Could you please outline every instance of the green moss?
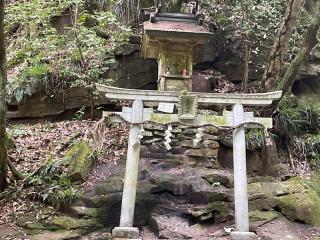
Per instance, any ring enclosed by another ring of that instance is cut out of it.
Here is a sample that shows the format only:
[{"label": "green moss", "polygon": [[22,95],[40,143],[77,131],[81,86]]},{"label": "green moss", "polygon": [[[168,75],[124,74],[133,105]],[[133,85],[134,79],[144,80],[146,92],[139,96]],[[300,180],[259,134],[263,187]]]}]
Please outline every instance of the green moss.
[{"label": "green moss", "polygon": [[95,193],[98,195],[111,194],[109,193],[121,192],[123,187],[123,178],[120,176],[118,176],[114,175],[116,176],[112,176],[104,183],[100,184],[95,187]]},{"label": "green moss", "polygon": [[77,182],[82,182],[86,180],[95,160],[94,156],[93,151],[90,146],[86,141],[81,140],[73,144],[71,148],[66,154],[64,160],[64,162],[68,164],[68,169],[69,175],[72,181]]},{"label": "green moss", "polygon": [[31,238],[29,239],[36,240],[59,240],[70,239],[74,239],[78,238],[83,235],[83,231],[81,230],[63,230],[59,231],[43,231],[42,233],[31,236]]},{"label": "green moss", "polygon": [[174,115],[170,114],[158,114],[152,113],[150,116],[150,121],[156,122],[157,123],[166,124],[172,122],[173,122],[178,119],[176,119],[175,120]]},{"label": "green moss", "polygon": [[16,145],[14,140],[11,134],[7,133],[7,143],[6,141],[8,150],[15,148]]},{"label": "green moss", "polygon": [[217,126],[227,126],[227,117],[225,116],[220,116],[208,115],[203,116],[205,117],[205,122],[207,123],[211,122],[210,123]]},{"label": "green moss", "polygon": [[96,218],[98,217],[98,213],[96,208],[89,208],[82,206],[70,206],[70,208],[69,209],[72,214],[72,216],[77,216],[77,218],[82,218],[87,219],[92,218]]},{"label": "green moss", "polygon": [[255,210],[257,211],[253,211],[249,212],[249,214],[250,222],[265,221],[269,222],[270,221],[279,217],[281,215],[275,211],[261,211]]},{"label": "green moss", "polygon": [[37,229],[25,229],[24,231],[28,236],[33,235],[39,234],[43,232],[43,230]]},{"label": "green moss", "polygon": [[320,198],[315,191],[306,184],[306,180],[300,177],[296,177],[284,182],[265,182],[253,183],[248,185],[248,189],[249,195],[262,194],[266,197],[264,201],[272,201],[272,205],[279,208],[281,213],[291,220],[300,221],[304,222],[311,225],[320,226]]},{"label": "green moss", "polygon": [[57,228],[58,229],[68,229],[66,230],[75,229],[89,229],[91,230],[100,228],[104,227],[102,225],[98,223],[96,219],[78,219],[66,216],[60,216],[55,218],[50,222],[48,224],[53,226]]},{"label": "green moss", "polygon": [[306,192],[302,193],[293,194],[284,196],[278,198],[279,204],[280,209],[281,207],[281,212],[287,217],[292,220],[299,220],[311,225],[320,226],[320,200],[316,193],[311,190],[307,190]]}]

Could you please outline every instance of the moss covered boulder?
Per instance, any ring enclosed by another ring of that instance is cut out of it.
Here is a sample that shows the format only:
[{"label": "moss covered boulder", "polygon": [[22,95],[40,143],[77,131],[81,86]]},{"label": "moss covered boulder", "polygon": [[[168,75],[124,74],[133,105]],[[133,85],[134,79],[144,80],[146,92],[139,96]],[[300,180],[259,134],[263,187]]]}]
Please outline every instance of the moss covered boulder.
[{"label": "moss covered boulder", "polygon": [[295,220],[304,222],[311,225],[320,226],[320,199],[318,195],[314,191],[310,190],[306,190],[305,192],[301,193],[292,194],[280,197],[277,199],[280,210],[288,219],[295,221]]},{"label": "moss covered boulder", "polygon": [[83,219],[85,218],[80,219],[74,218],[67,216],[58,216],[48,223],[51,227],[57,230],[63,229],[68,230],[75,229],[88,230],[88,232],[92,231],[92,230],[101,228],[103,227],[99,222],[98,224],[98,220],[94,218],[88,219]]},{"label": "moss covered boulder", "polygon": [[70,177],[73,182],[84,182],[87,178],[92,167],[95,161],[95,158],[94,153],[88,142],[81,140],[82,141],[75,142],[65,156],[65,162],[68,166],[68,170],[69,174]]},{"label": "moss covered boulder", "polygon": [[[320,196],[311,188],[308,180],[296,177],[287,181],[281,182],[265,182],[253,183],[248,185],[249,199],[252,199],[248,204],[259,210],[264,209],[273,208],[279,211],[289,219],[295,221],[303,222],[315,226],[320,226]],[[258,204],[259,200],[263,201],[263,206]]]},{"label": "moss covered boulder", "polygon": [[16,147],[15,141],[12,135],[8,133],[7,134],[7,146],[8,150],[13,149]]},{"label": "moss covered boulder", "polygon": [[47,217],[41,216],[44,218],[37,220],[35,216],[31,216],[23,218],[18,219],[18,225],[22,227],[29,238],[27,239],[35,239],[33,240],[44,239],[48,240],[51,239],[57,240],[70,239],[74,239],[92,232],[98,230],[104,230],[104,226],[98,221],[97,217],[97,213],[95,213],[95,216],[90,216],[90,218],[76,218],[64,215],[56,216],[52,218],[52,216],[45,218]]}]

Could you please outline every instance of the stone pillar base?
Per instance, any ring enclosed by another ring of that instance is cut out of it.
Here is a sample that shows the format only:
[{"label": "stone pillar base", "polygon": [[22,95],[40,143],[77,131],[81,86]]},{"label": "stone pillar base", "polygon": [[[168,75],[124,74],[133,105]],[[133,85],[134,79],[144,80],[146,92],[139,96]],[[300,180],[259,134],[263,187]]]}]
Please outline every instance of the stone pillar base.
[{"label": "stone pillar base", "polygon": [[233,233],[232,231],[230,235],[232,240],[257,240],[258,238],[258,237],[255,233],[251,232],[240,232],[234,231]]},{"label": "stone pillar base", "polygon": [[139,229],[134,227],[117,227],[112,230],[112,236],[114,240],[119,239],[119,240],[130,239],[139,239]]}]

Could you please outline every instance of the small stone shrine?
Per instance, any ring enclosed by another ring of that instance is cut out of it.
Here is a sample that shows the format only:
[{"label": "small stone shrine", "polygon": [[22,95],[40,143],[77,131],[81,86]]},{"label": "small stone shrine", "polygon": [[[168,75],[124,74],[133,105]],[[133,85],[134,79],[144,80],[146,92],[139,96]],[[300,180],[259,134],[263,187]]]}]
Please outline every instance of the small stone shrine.
[{"label": "small stone shrine", "polygon": [[191,14],[162,13],[158,11],[151,14],[149,21],[144,22],[143,27],[143,34],[142,53],[144,58],[151,58],[158,59],[158,91],[176,91],[183,90],[192,91],[192,82],[193,64],[194,64],[201,60],[203,48],[204,45],[213,34],[209,32],[203,24],[202,16]]}]

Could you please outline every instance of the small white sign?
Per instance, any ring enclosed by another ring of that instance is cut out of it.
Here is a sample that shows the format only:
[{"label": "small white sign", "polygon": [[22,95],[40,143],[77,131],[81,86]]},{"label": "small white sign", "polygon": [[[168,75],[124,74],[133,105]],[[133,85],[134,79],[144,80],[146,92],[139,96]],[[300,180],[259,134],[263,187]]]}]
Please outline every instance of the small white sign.
[{"label": "small white sign", "polygon": [[167,103],[159,102],[158,108],[157,110],[161,112],[168,113],[173,113],[174,109],[174,103]]}]

